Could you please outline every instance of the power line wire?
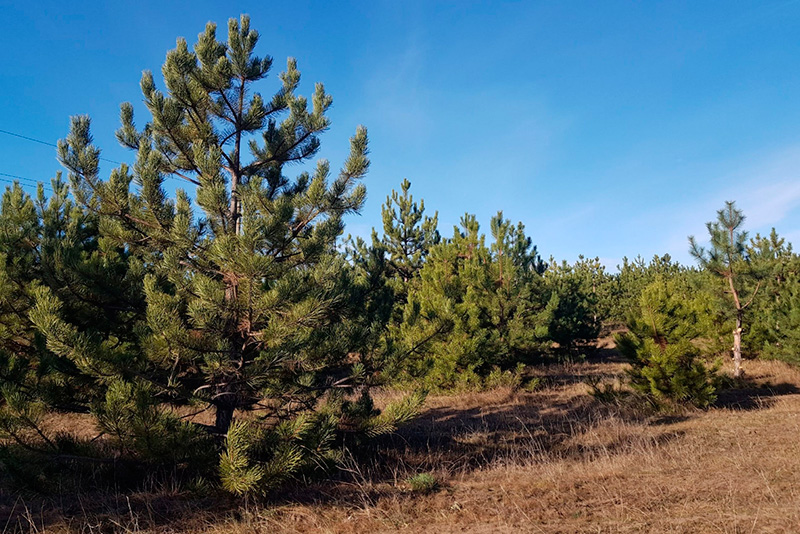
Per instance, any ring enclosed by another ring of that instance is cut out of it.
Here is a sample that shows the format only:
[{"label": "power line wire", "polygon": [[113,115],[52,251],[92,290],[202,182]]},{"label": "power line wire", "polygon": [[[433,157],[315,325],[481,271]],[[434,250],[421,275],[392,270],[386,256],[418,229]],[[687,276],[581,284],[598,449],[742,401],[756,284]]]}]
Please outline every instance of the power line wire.
[{"label": "power line wire", "polygon": [[1,172],[0,171],[0,176],[2,176],[29,183],[31,185],[37,185],[41,183],[46,187],[50,187],[44,182],[40,182],[40,181],[33,179],[17,175]]},{"label": "power line wire", "polygon": [[57,145],[55,144],[39,140],[34,138],[19,134],[0,129],[0,133],[16,137],[30,141],[45,145],[53,147],[57,147]]},{"label": "power line wire", "polygon": [[[34,184],[25,182],[19,182],[20,179],[28,180],[21,177],[11,175],[4,173],[0,173],[0,175],[5,176],[9,176],[15,178],[14,180],[0,177],[0,181],[11,184],[18,183],[24,187],[38,187],[38,183]],[[52,187],[42,183],[43,188],[49,192],[53,192]]]},{"label": "power line wire", "polygon": [[[17,178],[13,180],[5,178],[0,178],[0,182],[1,181],[8,183],[19,183],[19,179]],[[21,183],[20,184],[20,185],[28,187],[38,186],[38,184],[33,184],[25,182]],[[3,173],[0,173],[4,176],[9,176]],[[42,183],[43,186],[49,188],[49,186],[47,186]]]},{"label": "power line wire", "polygon": [[[4,134],[33,142],[52,147],[57,147],[58,145],[20,134],[1,129],[0,130],[0,134]],[[120,165],[123,163],[103,157],[99,157],[100,160]],[[25,180],[31,180],[17,176],[4,173],[0,173],[0,175]],[[183,179],[176,176],[166,175],[165,178],[181,181],[185,181]]]},{"label": "power line wire", "polygon": [[[6,130],[0,129],[0,133],[19,138],[29,141],[52,147],[56,147],[59,145],[24,135],[12,132]],[[121,164],[121,162],[102,157],[99,157],[100,160],[116,164]]]},{"label": "power line wire", "polygon": [[0,172],[0,176],[3,176],[33,183],[38,184],[39,182],[33,179],[28,178],[17,175],[16,175]]}]

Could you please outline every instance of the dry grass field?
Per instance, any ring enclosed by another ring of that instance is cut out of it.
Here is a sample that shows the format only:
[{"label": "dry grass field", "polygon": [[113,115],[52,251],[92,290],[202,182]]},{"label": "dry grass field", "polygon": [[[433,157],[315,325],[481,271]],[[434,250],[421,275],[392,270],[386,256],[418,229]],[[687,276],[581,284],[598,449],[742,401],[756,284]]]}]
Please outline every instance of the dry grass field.
[{"label": "dry grass field", "polygon": [[[243,505],[216,497],[191,497],[184,489],[155,481],[150,489],[125,496],[65,496],[51,501],[3,494],[0,507],[5,532],[109,532],[300,533],[449,532],[628,533],[800,533],[800,371],[778,362],[746,361],[750,387],[723,393],[715,409],[662,416],[646,415],[621,405],[602,404],[588,394],[587,377],[599,375],[609,381],[621,374],[625,365],[611,360],[558,365],[537,369],[542,385],[534,392],[502,390],[430,398],[422,415],[363,458],[344,462],[345,474],[334,480],[318,481],[281,496],[272,503]],[[411,490],[408,479],[419,472],[435,475],[439,487],[428,493]]]}]

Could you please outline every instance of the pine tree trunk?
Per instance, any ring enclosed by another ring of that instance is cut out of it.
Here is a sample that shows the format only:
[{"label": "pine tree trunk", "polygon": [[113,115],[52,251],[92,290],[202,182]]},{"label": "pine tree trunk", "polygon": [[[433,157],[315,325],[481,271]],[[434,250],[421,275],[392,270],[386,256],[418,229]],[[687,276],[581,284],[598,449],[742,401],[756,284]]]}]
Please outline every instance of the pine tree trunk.
[{"label": "pine tree trunk", "polygon": [[[216,397],[214,404],[216,410],[215,419],[215,433],[222,435],[226,434],[232,422],[238,399],[236,386],[231,384],[232,377],[222,377],[223,383],[218,385],[216,389]],[[226,336],[231,343],[231,348],[229,354],[230,362],[234,367],[237,363],[241,364],[243,354],[240,348],[242,344],[238,338],[236,327],[238,323],[238,318],[235,312],[226,330]],[[234,279],[226,286],[225,296],[226,304],[234,311],[238,296],[238,284]]]},{"label": "pine tree trunk", "polygon": [[214,428],[216,434],[223,435],[227,434],[229,428],[232,422],[235,408],[233,403],[227,401],[216,405],[215,423]]},{"label": "pine tree trunk", "polygon": [[735,304],[736,312],[736,326],[733,332],[734,338],[733,354],[734,366],[734,378],[739,378],[742,374],[742,365],[741,342],[744,309],[747,305],[743,306],[740,300],[739,295],[734,283],[732,271],[727,277],[731,293]]},{"label": "pine tree trunk", "polygon": [[[227,434],[233,419],[236,403],[236,396],[229,385],[221,388],[219,401],[215,405],[216,410],[215,419],[215,432],[220,435]],[[231,184],[230,213],[233,235],[238,237],[241,233],[241,205],[237,190],[240,180],[238,159],[240,152],[241,132],[237,132],[235,139],[235,158],[237,162],[233,167],[231,173]],[[225,293],[225,300],[230,309],[234,309],[238,295],[238,281],[234,275],[228,282]],[[234,342],[231,349],[230,358],[231,362],[241,361],[241,352],[237,349],[238,345]],[[235,332],[239,317],[234,317],[231,321],[231,329]],[[240,92],[240,110],[243,96],[243,82]],[[236,338],[235,333],[229,339]]]},{"label": "pine tree trunk", "polygon": [[742,374],[742,355],[741,348],[742,326],[742,320],[743,310],[737,310],[736,327],[733,332],[734,338],[733,352],[734,368],[734,377],[739,378]]}]

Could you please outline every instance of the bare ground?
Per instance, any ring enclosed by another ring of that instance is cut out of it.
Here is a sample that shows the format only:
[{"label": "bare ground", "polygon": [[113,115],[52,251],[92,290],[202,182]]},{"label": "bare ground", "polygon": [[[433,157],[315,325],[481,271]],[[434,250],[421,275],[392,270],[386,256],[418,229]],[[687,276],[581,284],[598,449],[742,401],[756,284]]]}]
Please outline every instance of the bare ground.
[{"label": "bare ground", "polygon": [[[747,361],[751,386],[723,394],[712,410],[684,412],[667,417],[642,414],[623,405],[607,406],[590,397],[586,377],[599,375],[613,381],[625,367],[612,360],[538,368],[543,387],[533,393],[505,390],[429,398],[425,412],[397,435],[383,441],[377,451],[366,451],[344,464],[346,476],[316,483],[282,495],[271,503],[249,504],[192,497],[182,488],[159,484],[135,494],[76,499],[68,507],[53,501],[33,501],[6,495],[0,496],[0,516],[8,517],[3,531],[48,532],[117,532],[294,533],[453,532],[626,533],[747,533],[800,533],[800,371],[779,362]],[[429,494],[412,492],[407,478],[419,472],[431,472],[440,482],[440,489]]]}]

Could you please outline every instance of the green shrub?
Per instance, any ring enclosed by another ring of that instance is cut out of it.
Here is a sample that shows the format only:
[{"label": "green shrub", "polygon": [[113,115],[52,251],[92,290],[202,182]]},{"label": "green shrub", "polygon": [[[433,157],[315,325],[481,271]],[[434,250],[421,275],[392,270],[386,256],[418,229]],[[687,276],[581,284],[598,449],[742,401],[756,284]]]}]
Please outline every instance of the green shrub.
[{"label": "green shrub", "polygon": [[663,408],[675,403],[692,405],[705,408],[715,401],[718,384],[715,368],[709,369],[702,360],[700,348],[694,342],[703,331],[702,325],[708,321],[710,315],[708,301],[690,286],[685,279],[677,276],[669,279],[659,278],[644,289],[640,297],[638,309],[629,317],[628,324],[629,331],[616,337],[619,351],[630,361],[632,368],[627,372],[632,388],[641,393],[656,406]]},{"label": "green shrub", "polygon": [[715,401],[718,384],[716,377],[716,367],[708,368],[699,356],[699,351],[688,342],[669,345],[662,348],[649,339],[636,351],[631,369],[628,370],[631,386],[658,406],[664,407],[672,403],[687,404],[702,408],[708,407]]},{"label": "green shrub", "polygon": [[519,363],[513,370],[509,369],[504,371],[500,368],[496,366],[490,371],[484,381],[484,388],[489,389],[504,388],[519,389],[522,385],[524,379],[523,375],[525,367],[523,363]]},{"label": "green shrub", "polygon": [[526,382],[522,384],[522,389],[528,392],[532,392],[538,390],[542,384],[541,378],[537,377],[533,377]]},{"label": "green shrub", "polygon": [[425,494],[433,492],[439,488],[439,483],[436,477],[429,473],[419,473],[409,478],[408,481],[412,491],[416,493],[423,493]]}]

